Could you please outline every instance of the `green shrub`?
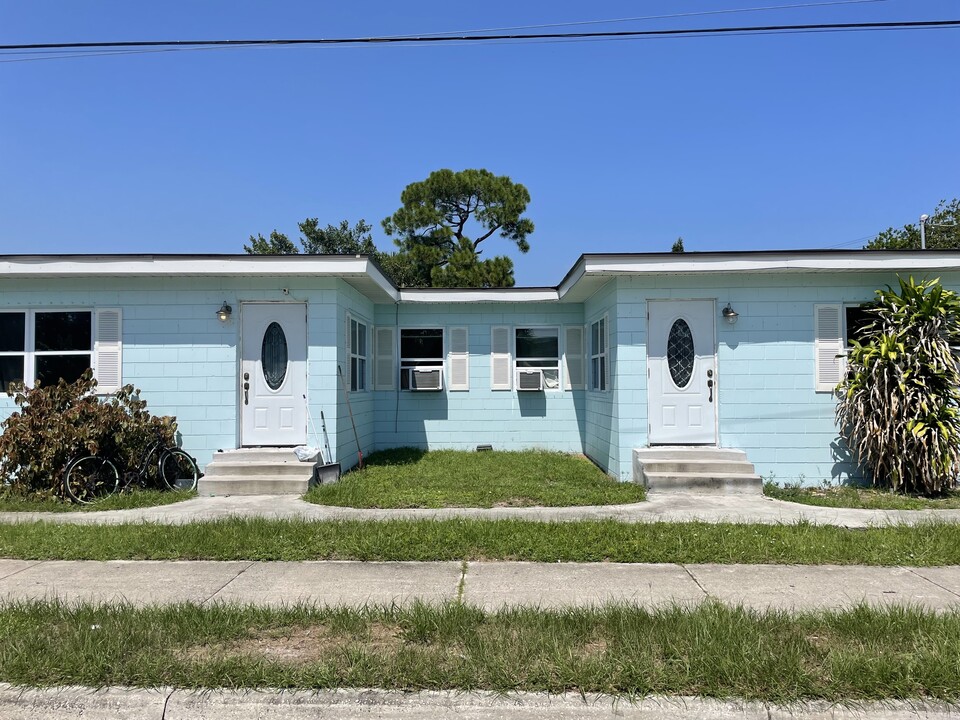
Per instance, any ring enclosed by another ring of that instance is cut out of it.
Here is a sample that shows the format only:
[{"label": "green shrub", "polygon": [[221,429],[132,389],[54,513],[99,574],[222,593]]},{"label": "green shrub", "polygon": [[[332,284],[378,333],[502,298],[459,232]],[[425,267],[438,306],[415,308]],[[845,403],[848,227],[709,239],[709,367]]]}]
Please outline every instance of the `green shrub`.
[{"label": "green shrub", "polygon": [[841,393],[836,412],[839,429],[860,464],[870,473],[874,484],[902,492],[930,495],[942,493],[955,485],[960,463],[960,373],[949,343],[960,335],[960,296],[940,286],[939,280],[916,282],[899,279],[900,289],[877,290],[877,298],[867,310],[876,318],[866,327],[864,344],[854,342],[850,353],[847,377],[837,388]]},{"label": "green shrub", "polygon": [[113,459],[121,470],[137,466],[146,447],[159,437],[168,445],[172,445],[177,427],[174,418],[153,416],[146,410],[146,402],[140,399],[138,390],[129,384],[108,398],[94,396],[96,381],[89,370],[73,384],[61,380],[55,385],[35,387],[15,393],[14,400],[20,409],[3,422],[0,437],[0,475],[6,491],[41,497],[49,497],[60,493],[63,473],[66,465],[72,458],[84,453],[99,453]]}]

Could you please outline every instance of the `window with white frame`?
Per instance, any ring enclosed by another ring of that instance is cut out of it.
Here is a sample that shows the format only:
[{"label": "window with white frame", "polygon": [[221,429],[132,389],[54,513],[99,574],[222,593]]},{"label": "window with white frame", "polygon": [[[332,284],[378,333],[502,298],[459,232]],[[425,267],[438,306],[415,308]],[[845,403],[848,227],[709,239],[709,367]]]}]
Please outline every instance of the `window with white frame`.
[{"label": "window with white frame", "polygon": [[[76,381],[87,369],[97,368],[99,355],[105,370],[104,378],[97,376],[100,383],[99,392],[111,392],[119,387],[119,351],[120,345],[119,310],[102,311],[80,310],[22,310],[18,311],[0,311],[0,390],[8,392],[18,386],[51,385],[62,379],[68,382]],[[96,321],[97,325],[109,326],[109,331],[94,327]]]},{"label": "window with white frame", "polygon": [[532,370],[542,372],[543,380],[542,386],[546,389],[560,389],[559,369],[560,365],[559,338],[559,327],[542,327],[540,328],[515,328],[515,367],[518,375]]},{"label": "window with white frame", "polygon": [[605,391],[608,387],[608,374],[607,319],[605,315],[590,325],[590,390]]},{"label": "window with white frame", "polygon": [[367,324],[350,316],[349,321],[349,338],[348,343],[350,362],[350,388],[352,392],[366,390],[367,342]]},{"label": "window with white frame", "polygon": [[411,379],[413,375],[417,373],[434,376],[434,367],[441,375],[444,362],[444,332],[442,328],[400,328],[400,390],[409,390],[418,388],[416,378]]}]

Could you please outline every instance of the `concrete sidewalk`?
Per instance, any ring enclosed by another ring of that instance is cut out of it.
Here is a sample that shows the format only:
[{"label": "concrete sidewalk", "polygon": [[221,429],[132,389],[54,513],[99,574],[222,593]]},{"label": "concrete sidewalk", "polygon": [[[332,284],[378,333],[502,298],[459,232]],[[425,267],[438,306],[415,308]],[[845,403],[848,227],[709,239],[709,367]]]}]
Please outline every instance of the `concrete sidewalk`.
[{"label": "concrete sidewalk", "polygon": [[54,513],[0,512],[0,523],[42,521],[77,524],[116,524],[145,522],[179,524],[230,517],[295,518],[318,521],[341,520],[437,519],[456,518],[517,519],[547,522],[610,519],[625,522],[689,521],[777,524],[792,524],[800,522],[856,528],[897,524],[916,524],[936,521],[954,523],[960,522],[960,510],[867,510],[817,507],[775,500],[763,496],[741,495],[704,495],[673,493],[651,494],[646,502],[624,505],[547,508],[543,507],[478,509],[474,508],[414,509],[358,509],[317,505],[305,502],[296,496],[246,496],[202,497],[166,506],[116,511]]},{"label": "concrete sidewalk", "polygon": [[61,720],[77,718],[92,720],[127,718],[139,720],[308,720],[426,720],[436,718],[463,720],[573,720],[577,719],[666,720],[689,718],[724,720],[852,720],[862,718],[877,720],[936,720],[956,717],[957,707],[941,703],[893,701],[882,703],[857,703],[846,707],[824,702],[799,703],[786,707],[757,702],[723,701],[691,697],[646,697],[633,702],[604,695],[569,693],[554,695],[538,693],[512,693],[505,695],[488,692],[425,691],[411,693],[370,689],[329,691],[260,691],[216,690],[199,692],[190,690],[106,688],[97,690],[71,687],[35,689],[0,684],[0,716],[7,720]]},{"label": "concrete sidewalk", "polygon": [[459,600],[488,610],[517,605],[551,607],[599,605],[610,601],[654,608],[675,604],[690,605],[712,598],[731,605],[791,610],[843,608],[862,602],[876,605],[907,604],[935,610],[960,608],[960,566],[925,568],[847,566],[621,564],[614,563],[440,562],[362,562],[68,561],[0,560],[0,599],[10,601],[57,597],[67,602],[125,601],[140,606],[183,602],[249,604],[267,606],[301,603],[350,606],[402,604],[419,600],[431,603]]}]

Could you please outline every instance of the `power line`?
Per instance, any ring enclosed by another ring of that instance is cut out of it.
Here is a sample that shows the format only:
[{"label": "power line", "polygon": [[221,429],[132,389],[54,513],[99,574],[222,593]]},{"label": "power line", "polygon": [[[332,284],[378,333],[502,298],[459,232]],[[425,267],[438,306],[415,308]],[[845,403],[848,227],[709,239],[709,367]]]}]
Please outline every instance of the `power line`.
[{"label": "power line", "polygon": [[[731,14],[791,9],[802,9],[818,7],[870,3],[887,2],[891,0],[832,0],[828,2],[821,2],[727,9],[665,14],[618,18],[543,24],[460,30],[431,33],[421,33],[420,36],[438,36],[456,34],[464,34],[513,31],[514,30],[539,29],[621,23],[700,16]],[[392,37],[410,37],[401,35]]]},{"label": "power line", "polygon": [[43,43],[0,45],[0,51],[51,50],[127,48],[174,48],[251,46],[360,45],[431,44],[452,43],[482,43],[494,41],[555,40],[570,39],[608,39],[746,34],[768,34],[796,32],[890,30],[952,28],[960,27],[960,18],[951,20],[837,23],[674,29],[584,32],[428,36],[384,36],[378,37],[220,40],[103,41],[99,42]]}]

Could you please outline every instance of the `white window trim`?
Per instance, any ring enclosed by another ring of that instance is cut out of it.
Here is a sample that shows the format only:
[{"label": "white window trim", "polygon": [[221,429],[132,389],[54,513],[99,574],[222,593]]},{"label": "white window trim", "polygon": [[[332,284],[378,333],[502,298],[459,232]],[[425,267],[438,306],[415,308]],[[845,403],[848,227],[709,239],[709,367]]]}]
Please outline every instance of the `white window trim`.
[{"label": "white window trim", "polygon": [[[31,389],[36,383],[36,358],[47,356],[89,356],[91,368],[98,383],[95,393],[99,395],[111,394],[122,387],[122,312],[119,308],[107,307],[68,307],[18,308],[12,307],[0,308],[0,314],[23,314],[25,319],[24,351],[0,351],[0,357],[24,357],[24,386]],[[39,351],[35,349],[36,339],[35,335],[36,315],[46,313],[59,313],[62,312],[89,313],[91,326],[90,350]],[[97,370],[98,338],[98,314],[107,311],[112,311],[118,313],[119,331],[120,336],[114,344],[117,355],[118,381],[116,385],[101,385]]]},{"label": "white window trim", "polygon": [[[544,388],[544,392],[563,392],[564,388],[562,334],[562,326],[556,325],[542,325],[524,324],[513,326],[510,338],[512,353],[512,369],[514,378],[521,367],[519,362],[552,362],[556,360],[557,384],[555,388]],[[517,333],[521,330],[553,330],[557,332],[557,358],[546,357],[518,358],[516,349]],[[551,370],[555,368],[551,366],[533,366],[532,369]]]},{"label": "white window trim", "polygon": [[[370,323],[362,317],[349,312],[346,316],[346,360],[348,368],[348,377],[347,390],[352,393],[369,392],[369,387]],[[352,346],[353,328],[353,323],[363,326],[365,354],[361,355],[355,352]],[[363,360],[362,386],[354,389],[353,364],[353,359]]]},{"label": "white window trim", "polygon": [[[446,364],[448,341],[447,333],[444,327],[429,325],[406,325],[400,327],[396,335],[397,347],[397,387],[403,392],[412,392],[409,388],[403,389],[401,378],[405,368],[420,366],[433,366],[440,367],[442,372],[446,374]],[[402,353],[402,336],[404,330],[432,330],[441,332],[442,346],[441,355],[436,358],[405,358]]]},{"label": "white window trim", "polygon": [[[589,392],[604,393],[611,391],[611,377],[609,315],[605,313],[588,323],[585,328],[587,351],[586,386]],[[603,321],[603,352],[594,353],[593,340],[593,326],[598,324]],[[595,380],[593,370],[593,363],[594,359],[602,360],[605,367],[603,375],[605,381],[602,387],[595,387]]]}]

